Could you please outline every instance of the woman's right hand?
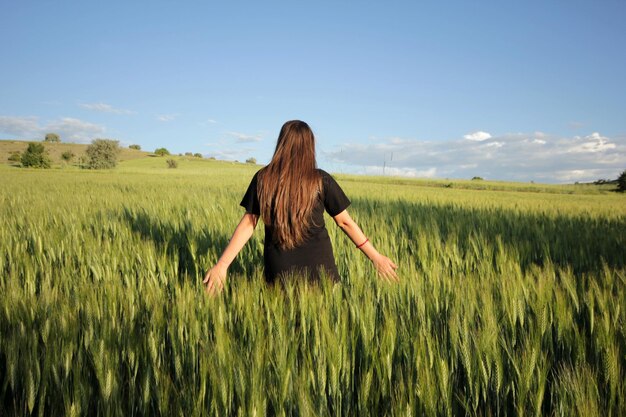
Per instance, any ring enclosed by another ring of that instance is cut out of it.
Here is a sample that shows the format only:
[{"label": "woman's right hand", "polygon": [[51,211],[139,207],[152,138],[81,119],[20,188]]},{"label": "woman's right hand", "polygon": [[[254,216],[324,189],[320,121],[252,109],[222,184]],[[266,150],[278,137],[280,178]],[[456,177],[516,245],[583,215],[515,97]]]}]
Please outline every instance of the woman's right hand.
[{"label": "woman's right hand", "polygon": [[389,281],[399,282],[399,279],[395,271],[398,267],[391,259],[383,255],[379,254],[373,258],[372,261],[380,277]]},{"label": "woman's right hand", "polygon": [[219,293],[223,288],[227,273],[227,267],[225,267],[219,262],[214,266],[206,273],[203,283],[207,285],[205,290],[207,294],[213,296]]}]

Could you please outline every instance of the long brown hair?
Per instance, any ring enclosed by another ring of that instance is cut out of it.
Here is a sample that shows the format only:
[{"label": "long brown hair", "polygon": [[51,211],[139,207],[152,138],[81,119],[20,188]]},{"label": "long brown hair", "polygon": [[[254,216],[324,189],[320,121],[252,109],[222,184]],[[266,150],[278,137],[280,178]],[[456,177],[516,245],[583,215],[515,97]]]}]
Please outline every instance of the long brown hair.
[{"label": "long brown hair", "polygon": [[258,194],[261,216],[265,224],[271,226],[274,241],[282,249],[292,249],[304,241],[309,236],[308,232],[312,222],[311,214],[321,189],[321,176],[316,168],[315,151],[315,139],[312,131],[307,123],[297,120],[285,122],[281,129],[274,154],[270,163],[258,173]]}]

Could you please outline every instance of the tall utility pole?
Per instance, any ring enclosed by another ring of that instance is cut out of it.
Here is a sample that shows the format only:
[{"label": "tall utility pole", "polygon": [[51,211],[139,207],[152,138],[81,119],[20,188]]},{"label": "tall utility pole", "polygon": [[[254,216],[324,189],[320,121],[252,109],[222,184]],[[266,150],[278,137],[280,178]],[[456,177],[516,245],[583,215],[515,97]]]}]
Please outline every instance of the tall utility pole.
[{"label": "tall utility pole", "polygon": [[[383,176],[385,176],[386,160],[384,156],[386,154],[383,154]],[[391,152],[390,158],[390,162],[394,161],[393,160],[393,152]]]},{"label": "tall utility pole", "polygon": [[340,169],[340,173],[343,174],[343,148],[340,148],[340,154],[339,158],[341,162]]}]

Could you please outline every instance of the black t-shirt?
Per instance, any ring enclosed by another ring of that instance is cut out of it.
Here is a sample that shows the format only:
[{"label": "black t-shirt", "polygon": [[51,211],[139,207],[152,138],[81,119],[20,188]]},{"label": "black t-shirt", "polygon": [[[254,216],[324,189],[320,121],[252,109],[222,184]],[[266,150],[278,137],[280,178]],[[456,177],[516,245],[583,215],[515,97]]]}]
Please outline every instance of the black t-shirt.
[{"label": "black t-shirt", "polygon": [[[321,273],[326,273],[332,280],[339,281],[339,276],[335,262],[329,236],[324,223],[324,210],[332,217],[342,212],[350,205],[350,201],[333,177],[322,170],[318,170],[322,178],[322,191],[312,211],[312,219],[310,233],[310,237],[299,246],[290,250],[284,250],[279,248],[276,242],[272,242],[272,225],[265,225],[264,260],[264,271],[266,280],[271,283],[281,274],[291,272],[307,276],[312,279],[319,279]],[[240,204],[248,213],[260,215],[260,207],[257,190],[257,172],[254,176]]]}]

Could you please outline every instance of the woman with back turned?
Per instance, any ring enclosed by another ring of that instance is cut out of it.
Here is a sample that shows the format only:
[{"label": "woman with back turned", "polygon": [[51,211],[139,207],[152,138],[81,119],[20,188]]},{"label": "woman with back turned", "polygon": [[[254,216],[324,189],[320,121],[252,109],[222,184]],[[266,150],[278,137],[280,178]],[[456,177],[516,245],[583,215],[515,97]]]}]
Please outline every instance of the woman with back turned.
[{"label": "woman with back turned", "polygon": [[260,215],[265,225],[264,272],[266,281],[273,282],[283,274],[296,274],[316,280],[323,274],[338,282],[339,277],[332,250],[331,243],[324,223],[323,212],[327,212],[352,241],[373,263],[380,276],[389,280],[398,280],[395,263],[378,252],[347,212],[350,202],[335,180],[327,172],[316,168],[314,134],[304,121],[294,120],[287,122],[282,126],[271,162],[255,174],[240,204],[246,210],[231,239],[218,261],[207,273],[203,281],[207,285],[206,292],[213,294],[222,289],[229,266],[252,235]]}]

